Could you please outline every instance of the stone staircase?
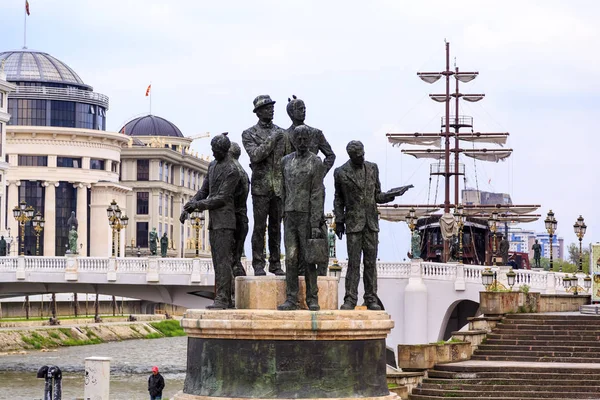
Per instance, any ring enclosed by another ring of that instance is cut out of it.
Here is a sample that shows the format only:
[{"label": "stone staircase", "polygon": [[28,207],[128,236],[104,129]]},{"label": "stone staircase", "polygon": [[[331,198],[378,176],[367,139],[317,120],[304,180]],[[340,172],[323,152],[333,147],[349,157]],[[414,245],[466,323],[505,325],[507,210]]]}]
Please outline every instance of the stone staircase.
[{"label": "stone staircase", "polygon": [[499,323],[479,346],[469,361],[436,365],[419,387],[413,389],[409,399],[419,400],[448,398],[467,400],[487,398],[512,400],[519,399],[535,400],[548,399],[600,399],[600,317],[574,314],[509,314]]}]

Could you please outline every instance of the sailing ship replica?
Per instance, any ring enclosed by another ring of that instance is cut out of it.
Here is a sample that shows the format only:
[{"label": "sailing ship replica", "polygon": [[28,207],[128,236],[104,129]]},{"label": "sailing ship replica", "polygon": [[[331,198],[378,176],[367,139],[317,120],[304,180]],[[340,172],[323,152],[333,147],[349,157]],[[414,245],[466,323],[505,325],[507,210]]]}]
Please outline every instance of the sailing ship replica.
[{"label": "sailing ship replica", "polygon": [[[477,102],[484,98],[485,94],[465,94],[460,91],[459,83],[467,83],[478,77],[478,72],[462,72],[457,68],[450,70],[450,44],[445,42],[446,68],[440,72],[418,72],[417,75],[424,81],[431,84],[445,78],[445,93],[428,95],[432,100],[445,104],[445,115],[441,121],[440,133],[387,133],[388,140],[393,146],[412,145],[432,146],[427,148],[411,149],[401,149],[402,153],[416,157],[433,159],[438,161],[430,165],[430,174],[444,177],[444,204],[380,205],[379,210],[382,219],[390,221],[406,221],[412,233],[415,228],[419,231],[421,238],[421,258],[429,261],[446,262],[450,259],[452,242],[460,241],[460,249],[458,257],[452,251],[454,260],[469,264],[490,265],[495,262],[499,246],[498,242],[503,235],[498,228],[504,225],[504,236],[507,236],[508,224],[535,221],[540,218],[540,214],[531,214],[538,209],[541,205],[513,205],[510,200],[499,201],[494,204],[485,204],[479,199],[463,199],[463,204],[459,201],[460,183],[459,177],[465,174],[465,165],[460,163],[461,156],[481,161],[494,162],[505,161],[512,153],[512,149],[479,147],[475,149],[475,145],[505,145],[510,133],[483,133],[473,131],[473,117],[459,114],[460,101]],[[450,197],[451,177],[454,177],[454,203]],[[454,116],[450,112],[451,101],[455,101]],[[455,91],[451,92],[451,78],[455,79]],[[466,142],[471,143],[471,148],[460,147]],[[480,197],[481,193],[478,189],[475,197]],[[471,132],[460,132],[467,127]],[[453,147],[450,139],[454,139]]]}]

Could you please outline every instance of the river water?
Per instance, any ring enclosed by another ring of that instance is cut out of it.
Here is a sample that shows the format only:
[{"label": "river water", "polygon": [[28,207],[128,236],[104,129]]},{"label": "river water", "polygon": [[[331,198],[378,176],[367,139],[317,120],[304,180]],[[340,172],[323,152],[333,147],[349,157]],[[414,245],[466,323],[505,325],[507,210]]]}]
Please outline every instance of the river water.
[{"label": "river water", "polygon": [[151,372],[151,367],[156,365],[165,379],[166,387],[163,393],[163,399],[171,399],[178,391],[182,390],[185,377],[187,344],[187,337],[178,337],[148,340],[132,340],[94,345],[59,348],[48,352],[32,351],[22,354],[0,356],[0,400],[25,400],[42,399],[44,390],[44,380],[36,378],[37,369],[45,365],[58,365],[63,372],[63,400],[83,399],[84,387],[84,370],[85,358],[93,356],[111,357],[111,371],[110,394],[111,400],[148,400],[147,379]]}]

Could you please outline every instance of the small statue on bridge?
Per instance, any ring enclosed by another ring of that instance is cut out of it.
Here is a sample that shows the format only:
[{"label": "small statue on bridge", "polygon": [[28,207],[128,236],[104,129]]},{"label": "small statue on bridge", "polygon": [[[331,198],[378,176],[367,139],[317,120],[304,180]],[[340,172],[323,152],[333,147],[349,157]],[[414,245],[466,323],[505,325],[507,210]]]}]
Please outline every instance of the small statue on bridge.
[{"label": "small statue on bridge", "polygon": [[335,240],[335,233],[333,227],[330,227],[328,233],[329,256],[329,258],[334,258],[336,257]]},{"label": "small statue on bridge", "polygon": [[417,229],[416,231],[416,228],[413,232],[411,239],[411,259],[420,259],[421,257],[421,237]]},{"label": "small statue on bridge", "polygon": [[449,262],[458,262],[459,260],[459,243],[458,236],[454,233],[451,237],[449,242],[450,246],[450,251]]},{"label": "small statue on bridge", "polygon": [[77,245],[78,235],[76,228],[73,224],[68,234],[69,246],[69,250],[70,254],[76,254],[78,253],[77,249]]},{"label": "small statue on bridge", "polygon": [[510,245],[509,241],[505,238],[503,237],[501,241],[500,240],[499,251],[500,255],[502,258],[502,265],[508,265],[508,256]]},{"label": "small statue on bridge", "polygon": [[78,228],[78,221],[75,215],[75,211],[71,211],[71,215],[68,219],[67,222],[67,226],[70,230],[73,226],[76,231]]},{"label": "small statue on bridge", "polygon": [[532,249],[534,252],[534,262],[535,268],[541,268],[541,262],[540,264],[541,254],[541,245],[539,244],[537,239],[536,238],[534,245],[533,243]]},{"label": "small statue on bridge", "polygon": [[149,244],[150,252],[152,256],[156,256],[157,255],[158,235],[156,231],[156,230],[155,226],[152,231],[149,234]]},{"label": "small statue on bridge", "polygon": [[161,257],[163,257],[163,258],[167,256],[167,252],[169,241],[166,231],[161,238],[160,240],[161,252]]},{"label": "small statue on bridge", "polygon": [[3,236],[0,236],[0,256],[2,257],[7,255],[7,243]]}]

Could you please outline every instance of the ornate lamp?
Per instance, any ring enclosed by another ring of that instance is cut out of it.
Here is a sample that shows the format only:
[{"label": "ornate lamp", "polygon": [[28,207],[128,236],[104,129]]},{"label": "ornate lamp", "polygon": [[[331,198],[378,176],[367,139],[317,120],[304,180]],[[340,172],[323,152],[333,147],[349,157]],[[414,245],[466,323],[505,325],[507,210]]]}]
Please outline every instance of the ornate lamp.
[{"label": "ornate lamp", "polygon": [[32,223],[36,237],[36,256],[39,256],[40,244],[40,236],[45,224],[45,221],[42,216],[40,212],[37,212],[35,216],[32,220]]},{"label": "ornate lamp", "polygon": [[512,290],[513,285],[514,286],[516,278],[516,274],[513,270],[512,268],[506,273],[508,284]]},{"label": "ornate lamp", "polygon": [[[546,219],[544,220],[546,229],[549,235],[550,251],[550,258],[549,256],[550,264],[550,271],[553,271],[553,237],[556,231],[557,227],[557,221],[554,216],[554,214],[551,209],[547,215]],[[562,270],[562,266],[560,269]]]},{"label": "ornate lamp", "polygon": [[489,268],[487,268],[481,273],[482,283],[486,289],[496,282],[496,273]]},{"label": "ornate lamp", "polygon": [[498,214],[495,210],[491,215],[490,219],[488,220],[488,224],[493,235],[492,249],[493,261],[493,265],[496,266],[496,235],[498,218]]},{"label": "ornate lamp", "polygon": [[587,227],[587,226],[584,221],[584,218],[580,215],[575,224],[573,225],[574,231],[579,241],[579,265],[578,272],[583,272],[582,269],[582,240],[585,234]]},{"label": "ornate lamp", "polygon": [[454,216],[457,223],[458,228],[458,232],[459,246],[458,253],[459,263],[462,264],[463,262],[463,237],[464,219],[465,217],[462,204],[458,204],[455,208]]},{"label": "ornate lamp", "polygon": [[329,266],[329,276],[337,278],[338,280],[341,278],[342,268],[337,262],[337,260],[334,260],[333,264]]}]

